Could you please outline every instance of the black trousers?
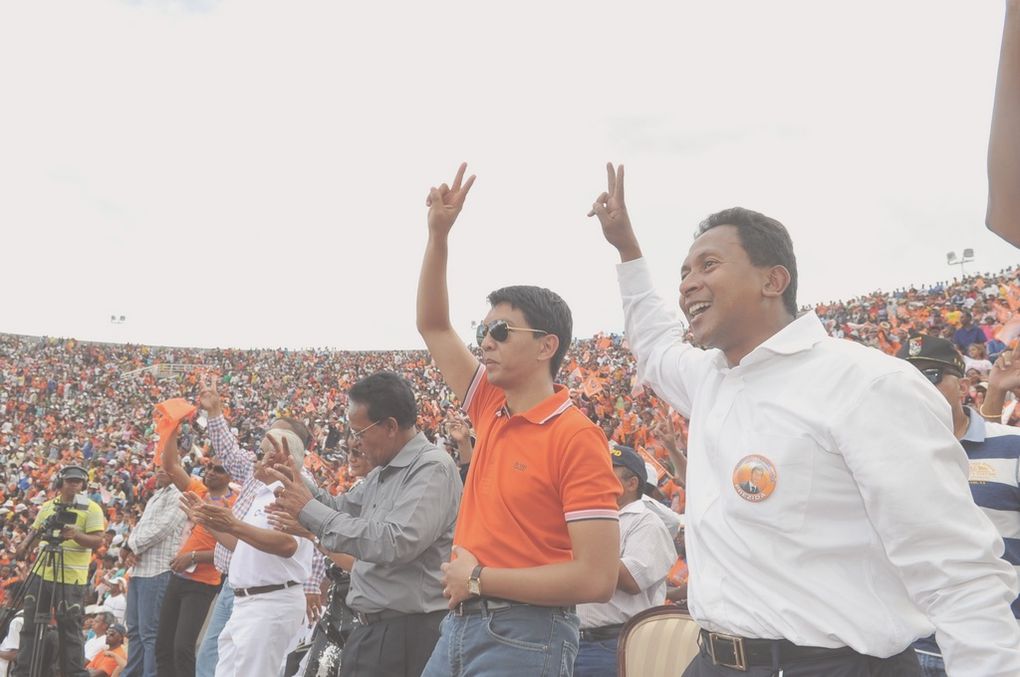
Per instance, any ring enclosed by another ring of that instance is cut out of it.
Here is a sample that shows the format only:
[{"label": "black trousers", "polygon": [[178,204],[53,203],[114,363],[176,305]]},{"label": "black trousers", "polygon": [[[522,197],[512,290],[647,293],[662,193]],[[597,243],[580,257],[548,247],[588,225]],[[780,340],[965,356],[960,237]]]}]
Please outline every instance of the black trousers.
[{"label": "black trousers", "polygon": [[[61,673],[67,677],[88,676],[84,668],[84,638],[81,628],[85,585],[58,584],[36,577],[26,591],[23,603],[24,619],[20,635],[20,642],[16,665],[12,673],[13,677],[27,677],[37,634],[36,615],[37,605],[40,612],[46,612],[63,597],[63,602],[56,610],[58,642],[56,651],[51,647],[42,652],[42,658],[47,667],[41,674],[49,674],[55,652]],[[56,593],[57,601],[53,598]]]},{"label": "black trousers", "polygon": [[195,677],[195,655],[197,638],[218,587],[193,581],[172,574],[165,592],[161,608],[156,645],[156,668],[158,677]]},{"label": "black trousers", "polygon": [[683,674],[684,677],[776,677],[782,668],[782,677],[921,677],[922,673],[913,649],[909,648],[900,654],[884,659],[856,653],[848,653],[789,663],[774,667],[749,667],[747,672],[713,665],[711,659],[704,650],[696,658]]},{"label": "black trousers", "polygon": [[443,610],[430,613],[408,615],[356,627],[347,640],[341,655],[340,677],[420,677],[439,639],[441,623],[449,611]]}]

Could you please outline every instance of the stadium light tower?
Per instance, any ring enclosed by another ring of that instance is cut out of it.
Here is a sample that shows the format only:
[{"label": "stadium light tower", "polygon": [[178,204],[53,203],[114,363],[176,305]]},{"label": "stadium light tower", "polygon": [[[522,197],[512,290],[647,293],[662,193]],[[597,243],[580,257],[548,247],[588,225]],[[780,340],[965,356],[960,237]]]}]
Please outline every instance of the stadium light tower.
[{"label": "stadium light tower", "polygon": [[964,248],[961,255],[958,259],[956,252],[949,251],[946,256],[948,265],[959,265],[961,269],[961,276],[962,278],[965,274],[964,264],[974,261],[974,250],[971,248]]},{"label": "stadium light tower", "polygon": [[124,324],[126,321],[126,317],[123,315],[111,315],[110,320],[111,324]]}]

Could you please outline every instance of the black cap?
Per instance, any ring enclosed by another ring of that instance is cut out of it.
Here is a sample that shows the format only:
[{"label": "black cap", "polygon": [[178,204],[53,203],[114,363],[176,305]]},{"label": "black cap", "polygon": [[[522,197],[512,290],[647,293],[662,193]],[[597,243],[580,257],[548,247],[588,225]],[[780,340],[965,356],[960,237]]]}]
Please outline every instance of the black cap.
[{"label": "black cap", "polygon": [[633,448],[620,445],[613,445],[610,449],[611,458],[613,466],[621,466],[626,468],[634,474],[641,480],[640,485],[641,491],[648,480],[644,461],[638,453]]},{"label": "black cap", "polygon": [[114,624],[109,626],[109,628],[122,635],[125,636],[127,635],[127,630],[125,626],[119,623]]},{"label": "black cap", "polygon": [[963,359],[951,341],[937,337],[925,335],[919,335],[910,338],[904,346],[898,351],[897,356],[913,363],[920,368],[927,366],[941,366],[950,368],[960,377],[964,376],[965,366]]}]

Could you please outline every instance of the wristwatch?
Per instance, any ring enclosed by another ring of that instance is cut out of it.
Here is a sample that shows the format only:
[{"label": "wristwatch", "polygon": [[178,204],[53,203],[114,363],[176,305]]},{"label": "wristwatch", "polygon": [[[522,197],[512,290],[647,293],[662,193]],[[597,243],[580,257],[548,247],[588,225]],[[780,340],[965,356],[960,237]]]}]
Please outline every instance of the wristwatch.
[{"label": "wristwatch", "polygon": [[473,596],[481,596],[480,583],[480,576],[484,567],[481,565],[477,565],[473,570],[468,581],[468,591]]}]

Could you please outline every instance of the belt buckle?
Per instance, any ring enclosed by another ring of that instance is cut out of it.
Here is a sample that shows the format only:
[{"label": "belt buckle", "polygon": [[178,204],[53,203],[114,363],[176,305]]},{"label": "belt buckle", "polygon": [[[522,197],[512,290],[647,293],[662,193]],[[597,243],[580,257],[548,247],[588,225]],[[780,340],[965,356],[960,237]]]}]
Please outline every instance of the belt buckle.
[{"label": "belt buckle", "polygon": [[452,611],[455,616],[462,617],[464,614],[464,602],[460,602]]},{"label": "belt buckle", "polygon": [[[715,665],[734,669],[746,672],[748,667],[744,650],[743,638],[719,633],[709,632],[709,652],[713,662]],[[716,658],[716,640],[724,642],[728,642],[732,647],[735,663],[725,663]]]}]

